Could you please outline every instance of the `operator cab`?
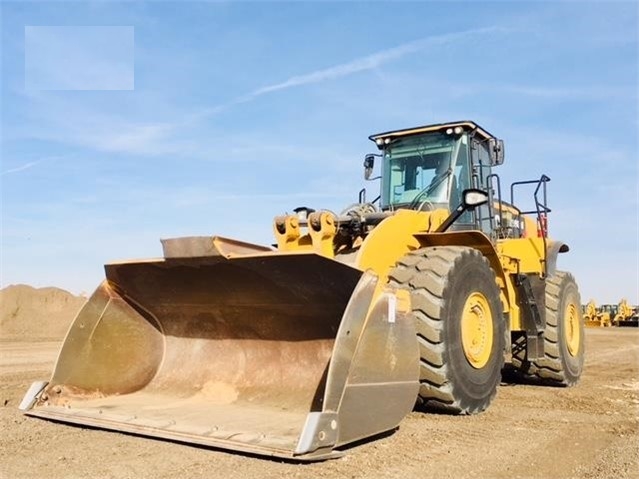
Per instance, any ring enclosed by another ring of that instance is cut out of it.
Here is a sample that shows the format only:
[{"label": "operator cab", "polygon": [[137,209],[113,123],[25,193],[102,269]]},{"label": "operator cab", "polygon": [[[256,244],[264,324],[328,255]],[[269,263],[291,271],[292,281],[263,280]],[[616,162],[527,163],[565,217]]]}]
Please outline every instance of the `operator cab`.
[{"label": "operator cab", "polygon": [[[460,204],[463,190],[470,188],[487,189],[491,166],[503,163],[503,143],[474,123],[468,121],[432,125],[377,134],[369,137],[381,149],[382,164],[380,205],[383,210],[402,208],[414,209],[427,211],[442,208],[452,211]],[[366,157],[372,167],[372,154]]]}]

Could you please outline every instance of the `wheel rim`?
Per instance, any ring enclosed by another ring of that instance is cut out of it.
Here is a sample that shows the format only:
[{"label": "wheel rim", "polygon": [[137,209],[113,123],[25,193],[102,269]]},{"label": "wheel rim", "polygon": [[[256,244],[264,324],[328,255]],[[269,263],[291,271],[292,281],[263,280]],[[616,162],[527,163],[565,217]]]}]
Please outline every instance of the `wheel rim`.
[{"label": "wheel rim", "polygon": [[564,312],[564,327],[566,344],[568,351],[571,356],[575,356],[578,354],[580,343],[580,329],[579,318],[576,307],[573,303],[568,303]]},{"label": "wheel rim", "polygon": [[467,298],[462,312],[461,325],[461,331],[462,345],[465,356],[471,366],[477,369],[484,367],[488,362],[491,356],[493,341],[493,319],[489,304],[485,296],[478,292],[474,292]]}]

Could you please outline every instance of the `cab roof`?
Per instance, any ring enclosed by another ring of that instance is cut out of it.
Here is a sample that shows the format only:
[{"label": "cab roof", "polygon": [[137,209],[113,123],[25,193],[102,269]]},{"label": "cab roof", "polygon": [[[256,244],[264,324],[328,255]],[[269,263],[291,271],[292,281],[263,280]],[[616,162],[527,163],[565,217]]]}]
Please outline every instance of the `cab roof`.
[{"label": "cab roof", "polygon": [[376,140],[389,138],[390,139],[404,137],[432,131],[445,130],[449,128],[453,128],[459,126],[463,128],[467,131],[473,131],[478,135],[487,140],[490,139],[497,139],[493,135],[472,121],[464,120],[466,121],[459,121],[421,126],[406,129],[390,131],[376,134],[369,136],[369,139],[375,142]]}]

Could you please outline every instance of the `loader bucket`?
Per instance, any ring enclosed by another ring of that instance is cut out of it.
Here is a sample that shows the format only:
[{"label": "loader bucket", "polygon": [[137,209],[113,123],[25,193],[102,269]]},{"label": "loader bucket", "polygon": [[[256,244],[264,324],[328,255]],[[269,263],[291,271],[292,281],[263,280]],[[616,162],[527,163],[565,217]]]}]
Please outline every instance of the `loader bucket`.
[{"label": "loader bucket", "polygon": [[413,406],[418,390],[418,354],[414,327],[391,289],[380,293],[376,276],[315,254],[282,254],[266,251],[254,255],[178,257],[106,265],[106,278],[76,317],[66,337],[49,383],[34,383],[21,406],[27,414],[62,421],[259,454],[309,460],[338,456],[340,446],[396,427]]}]

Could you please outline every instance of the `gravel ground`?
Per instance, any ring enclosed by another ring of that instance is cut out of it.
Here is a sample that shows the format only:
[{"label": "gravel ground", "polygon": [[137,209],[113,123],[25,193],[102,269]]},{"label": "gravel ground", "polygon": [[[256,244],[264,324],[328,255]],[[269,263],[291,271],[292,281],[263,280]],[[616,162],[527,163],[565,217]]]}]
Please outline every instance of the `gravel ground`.
[{"label": "gravel ground", "polygon": [[639,330],[630,328],[587,329],[586,371],[578,387],[566,389],[502,383],[495,401],[486,413],[465,418],[412,412],[393,434],[351,447],[341,459],[309,464],[297,464],[111,432],[72,426],[24,416],[16,409],[31,381],[47,378],[53,368],[60,342],[0,342],[0,451],[0,474],[2,478],[177,478],[205,477],[246,478],[318,477],[323,478],[585,478],[639,478]]}]

